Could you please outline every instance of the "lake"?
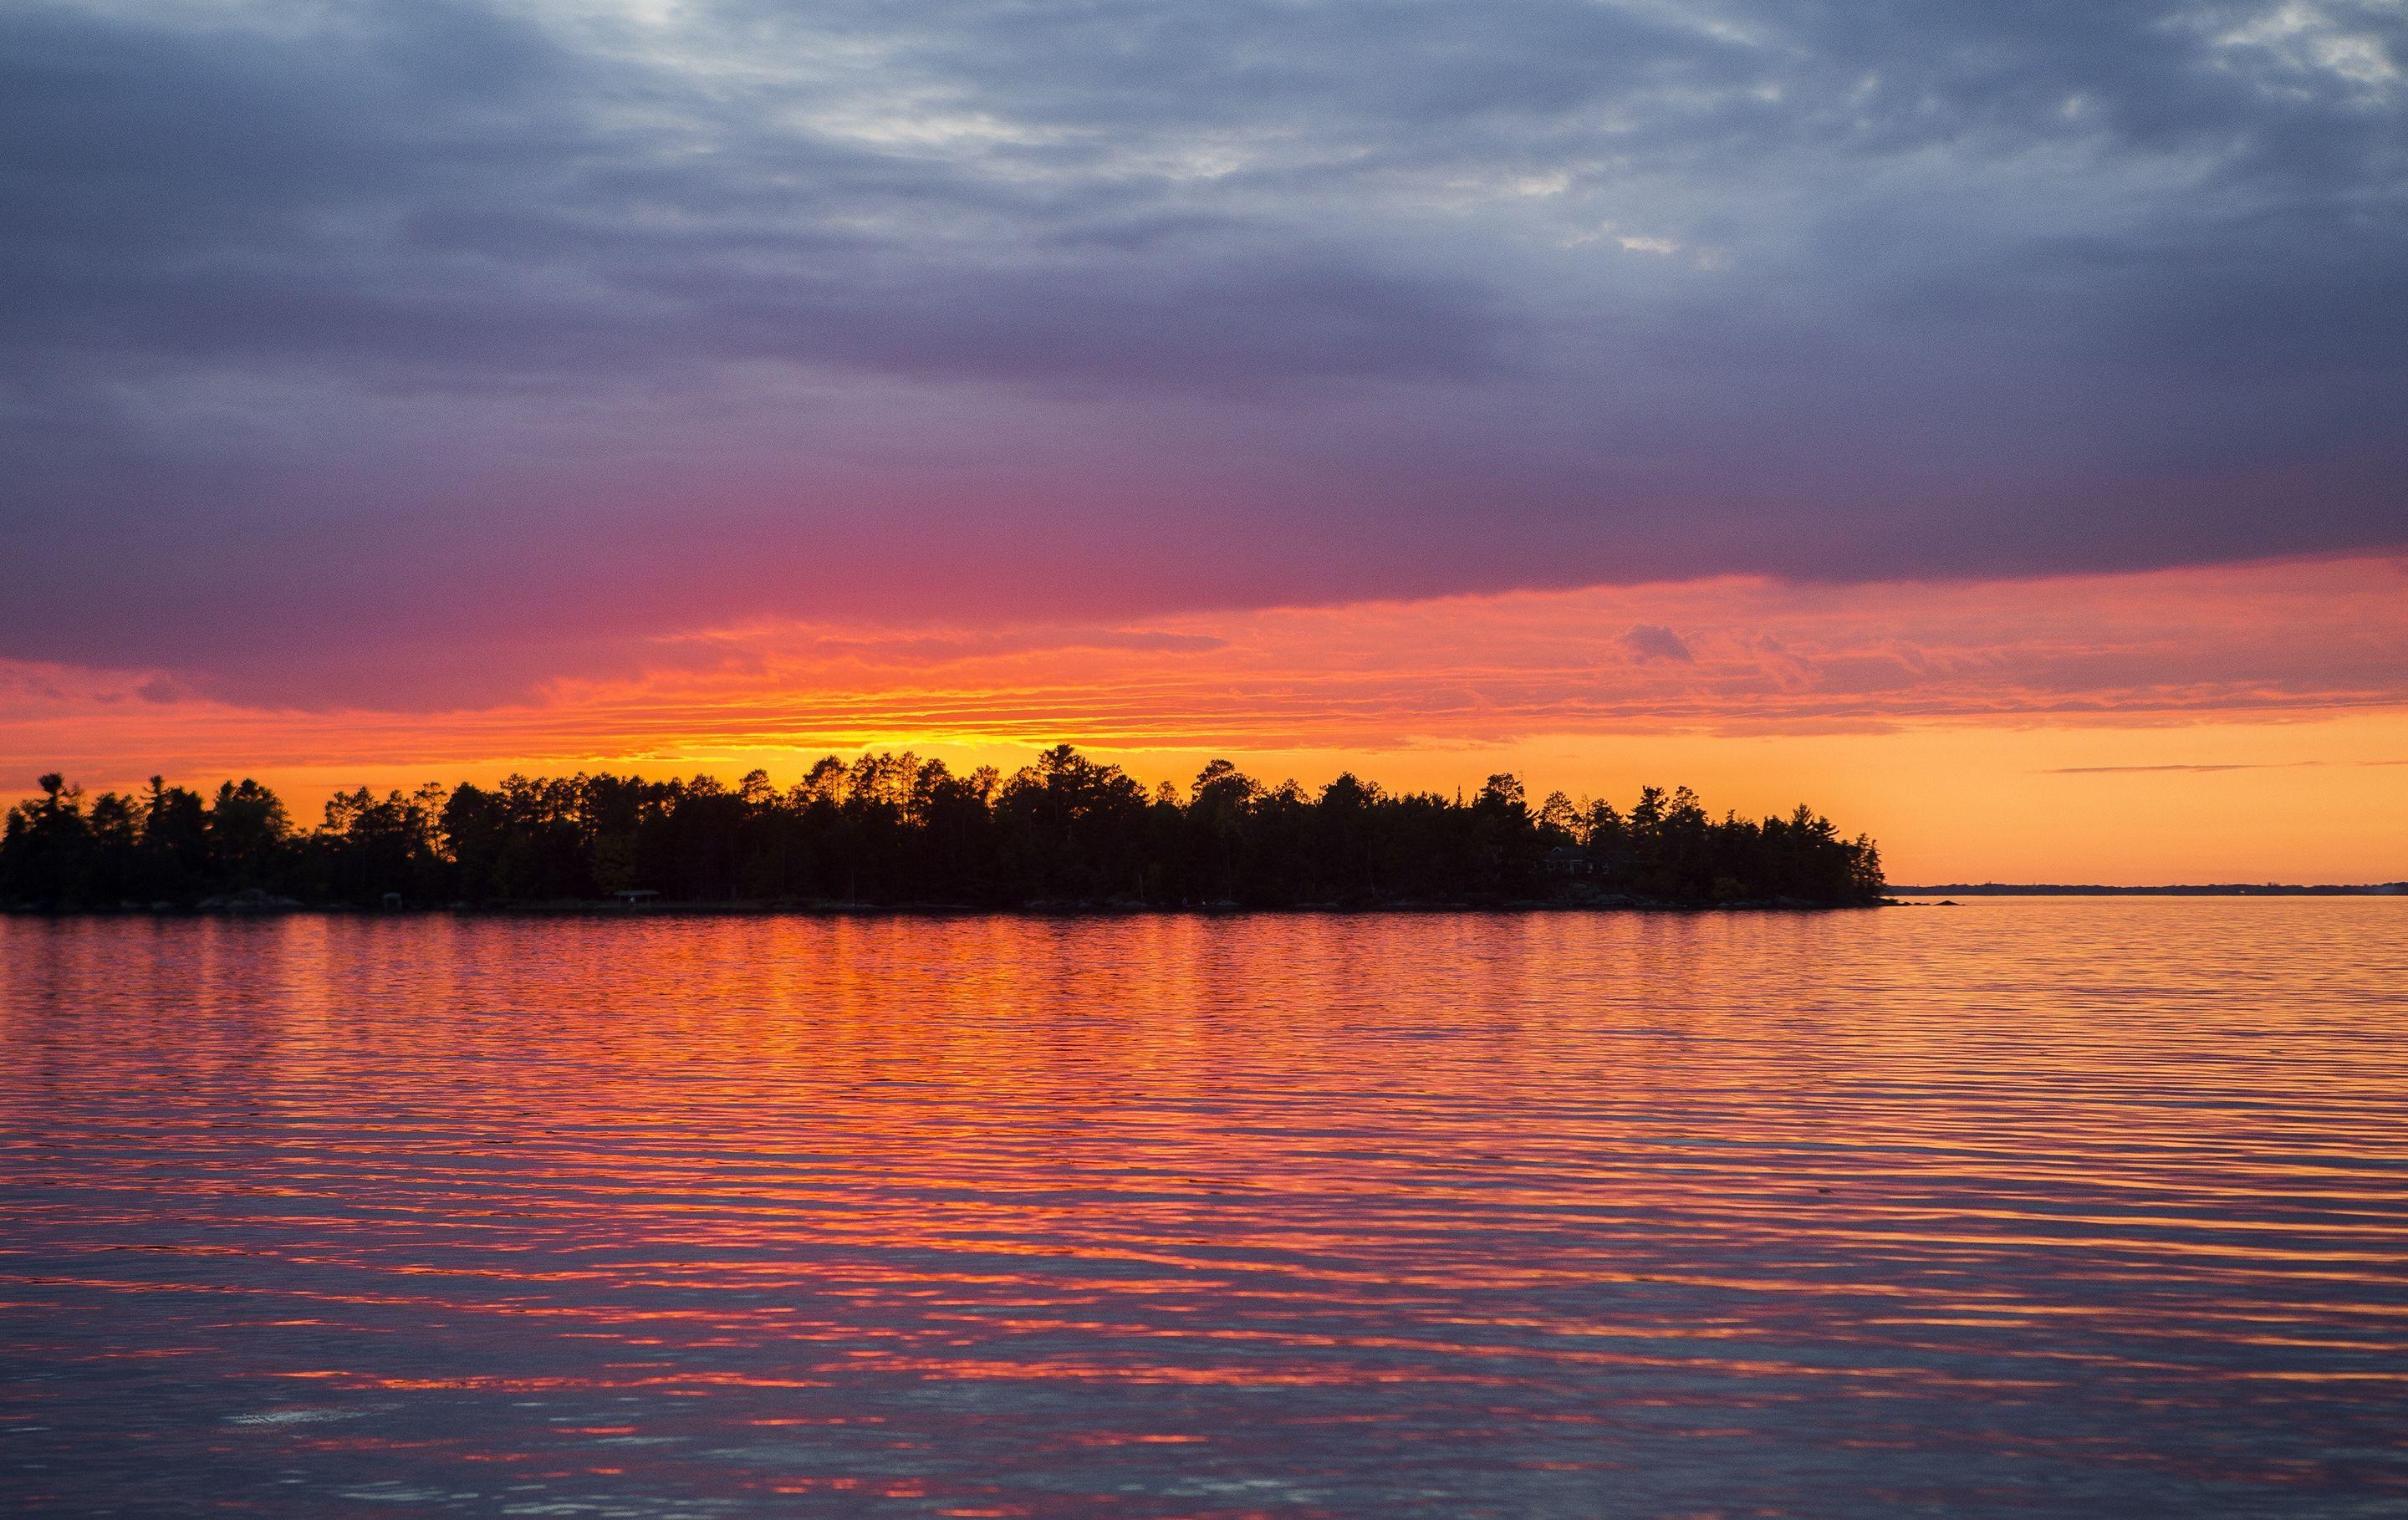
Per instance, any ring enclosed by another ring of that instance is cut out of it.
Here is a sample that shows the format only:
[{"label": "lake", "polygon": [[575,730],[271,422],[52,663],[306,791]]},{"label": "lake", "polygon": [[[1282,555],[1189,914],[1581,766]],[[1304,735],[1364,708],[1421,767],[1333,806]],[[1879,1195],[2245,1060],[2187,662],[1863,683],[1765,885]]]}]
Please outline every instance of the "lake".
[{"label": "lake", "polygon": [[2408,1512],[2408,899],[1999,899],[1856,912],[1027,918],[379,917],[0,922],[0,1495],[29,1514],[742,1516],[2397,1515]]}]

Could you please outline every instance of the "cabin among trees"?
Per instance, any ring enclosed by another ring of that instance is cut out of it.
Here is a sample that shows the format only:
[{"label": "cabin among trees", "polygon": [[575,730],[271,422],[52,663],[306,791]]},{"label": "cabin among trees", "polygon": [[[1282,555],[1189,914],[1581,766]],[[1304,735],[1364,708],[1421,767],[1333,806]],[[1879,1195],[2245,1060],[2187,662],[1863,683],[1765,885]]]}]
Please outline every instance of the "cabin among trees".
[{"label": "cabin among trees", "polygon": [[1877,849],[1801,806],[1786,817],[1712,819],[1688,789],[1644,788],[1627,809],[1554,795],[1534,807],[1512,774],[1493,775],[1473,798],[1392,792],[1347,774],[1312,795],[1293,782],[1269,786],[1216,759],[1186,787],[1146,787],[1122,770],[1060,745],[1009,777],[989,767],[965,775],[907,753],[824,759],[784,791],[756,770],[731,787],[707,776],[658,782],[605,774],[335,796],[316,828],[296,827],[275,794],[253,781],[227,782],[207,796],[153,779],[144,792],[89,796],[55,773],[7,813],[0,840],[0,903],[45,911],[297,904],[363,907],[624,902],[1143,907],[1570,903],[1851,905],[1876,901],[1885,890]]}]

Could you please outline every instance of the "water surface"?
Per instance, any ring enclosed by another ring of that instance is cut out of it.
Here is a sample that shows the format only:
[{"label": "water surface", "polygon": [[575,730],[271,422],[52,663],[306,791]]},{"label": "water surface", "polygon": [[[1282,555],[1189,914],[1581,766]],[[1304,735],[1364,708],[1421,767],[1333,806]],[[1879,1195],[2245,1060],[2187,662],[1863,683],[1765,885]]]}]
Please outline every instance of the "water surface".
[{"label": "water surface", "polygon": [[0,921],[0,1499],[29,1514],[1154,1516],[2390,1514],[2408,1509],[2408,900],[2052,900],[1844,913],[890,920],[299,918],[266,921]]}]

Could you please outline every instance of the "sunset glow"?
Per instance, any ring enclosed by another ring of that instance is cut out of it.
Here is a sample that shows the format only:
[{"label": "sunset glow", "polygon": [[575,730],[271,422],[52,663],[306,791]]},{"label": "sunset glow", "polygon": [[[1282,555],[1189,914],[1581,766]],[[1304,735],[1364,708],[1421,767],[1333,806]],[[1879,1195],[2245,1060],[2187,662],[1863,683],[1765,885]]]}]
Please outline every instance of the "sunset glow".
[{"label": "sunset glow", "polygon": [[792,777],[820,753],[891,746],[1005,765],[1066,740],[1172,781],[1216,754],[1313,782],[1347,768],[1448,790],[1508,763],[1575,792],[1690,777],[1732,807],[1843,797],[1907,877],[2399,877],[2408,847],[2408,374],[2397,8],[2353,3],[2134,8],[2053,28],[1922,10],[1843,20],[1759,5],[1247,8],[1172,22],[1105,6],[992,17],[940,7],[472,4],[309,10],[224,0],[171,7],[58,2],[0,17],[11,209],[0,244],[9,556],[0,603],[0,775],[16,790],[55,767],[92,786],[259,775],[311,811],[330,788],[607,767]]},{"label": "sunset glow", "polygon": [[63,762],[91,784],[130,786],[158,768],[183,780],[257,774],[311,809],[329,789],[606,768],[733,776],[758,766],[783,785],[823,753],[887,746],[1011,769],[1035,748],[1065,740],[1120,761],[1144,779],[1181,782],[1216,754],[1316,784],[1347,768],[1442,791],[1513,767],[1541,789],[1617,794],[1679,777],[1741,810],[1780,810],[1808,795],[1877,833],[1899,880],[2381,880],[2408,846],[2408,564],[2358,558],[2012,581],[1805,585],[1754,579],[1164,616],[1140,624],[882,626],[775,623],[611,641],[548,640],[578,673],[541,681],[522,699],[471,707],[281,707],[208,694],[166,672],[14,667],[0,763],[22,771]]},{"label": "sunset glow", "polygon": [[0,1510],[46,1516],[644,1515],[661,1520],[1536,1520],[1576,1515],[2243,1520],[2408,1510],[2408,0],[0,0]]}]

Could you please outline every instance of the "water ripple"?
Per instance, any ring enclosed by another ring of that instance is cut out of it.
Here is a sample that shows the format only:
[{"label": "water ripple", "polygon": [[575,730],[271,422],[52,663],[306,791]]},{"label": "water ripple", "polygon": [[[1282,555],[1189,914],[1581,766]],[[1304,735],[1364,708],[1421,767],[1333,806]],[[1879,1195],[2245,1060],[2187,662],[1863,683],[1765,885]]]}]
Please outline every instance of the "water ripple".
[{"label": "water ripple", "polygon": [[5,921],[0,936],[0,1488],[25,1513],[746,1515],[2399,1514],[2408,1496],[2408,902],[2056,901],[1836,915],[1271,917],[1213,919]]}]

